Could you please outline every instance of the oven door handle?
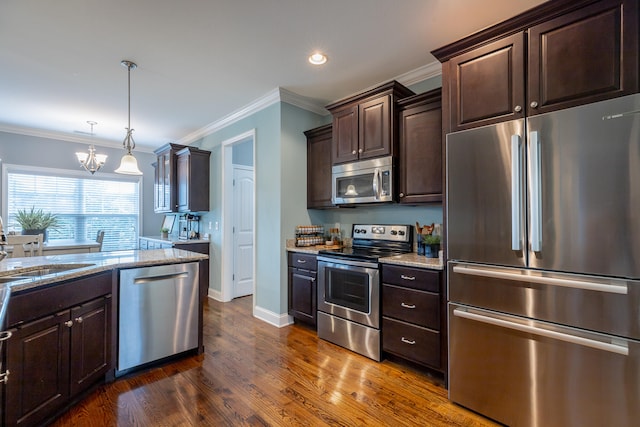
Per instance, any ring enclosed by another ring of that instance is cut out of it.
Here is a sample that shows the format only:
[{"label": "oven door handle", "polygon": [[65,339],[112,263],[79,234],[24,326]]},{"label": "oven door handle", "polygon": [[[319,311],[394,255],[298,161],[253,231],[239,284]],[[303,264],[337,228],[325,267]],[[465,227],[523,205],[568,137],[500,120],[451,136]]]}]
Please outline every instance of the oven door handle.
[{"label": "oven door handle", "polygon": [[612,344],[581,337],[565,333],[553,331],[533,326],[526,325],[484,315],[474,313],[457,307],[452,313],[456,316],[470,320],[510,329],[522,332],[579,345],[622,355],[627,357],[630,351],[626,345]]},{"label": "oven door handle", "polygon": [[323,266],[320,265],[320,263],[325,263],[327,267],[340,268],[359,267],[371,269],[378,269],[378,264],[376,263],[362,261],[358,261],[351,259],[342,259],[326,256],[317,256],[318,265],[317,267],[319,271]]}]

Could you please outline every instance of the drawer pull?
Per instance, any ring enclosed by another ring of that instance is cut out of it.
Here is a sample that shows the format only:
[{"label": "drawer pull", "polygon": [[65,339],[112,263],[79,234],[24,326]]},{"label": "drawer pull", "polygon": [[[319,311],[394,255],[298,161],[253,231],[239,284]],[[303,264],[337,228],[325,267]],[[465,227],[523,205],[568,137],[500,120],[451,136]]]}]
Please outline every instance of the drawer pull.
[{"label": "drawer pull", "polygon": [[414,309],[417,307],[413,304],[407,304],[403,302],[401,303],[401,307],[410,309]]},{"label": "drawer pull", "polygon": [[10,331],[4,331],[0,332],[0,341],[4,341],[8,339],[12,336],[12,332]]},{"label": "drawer pull", "polygon": [[0,383],[2,383],[7,384],[8,380],[8,376],[10,375],[10,371],[8,370],[5,372],[0,374]]},{"label": "drawer pull", "polygon": [[413,281],[415,280],[415,276],[407,276],[403,274],[400,277],[404,280],[408,280]]},{"label": "drawer pull", "polygon": [[301,264],[305,264],[306,262],[306,260],[299,259],[298,258],[297,263]]},{"label": "drawer pull", "polygon": [[402,342],[407,344],[414,345],[416,344],[416,341],[414,340],[409,340],[404,337],[402,337],[401,340]]}]

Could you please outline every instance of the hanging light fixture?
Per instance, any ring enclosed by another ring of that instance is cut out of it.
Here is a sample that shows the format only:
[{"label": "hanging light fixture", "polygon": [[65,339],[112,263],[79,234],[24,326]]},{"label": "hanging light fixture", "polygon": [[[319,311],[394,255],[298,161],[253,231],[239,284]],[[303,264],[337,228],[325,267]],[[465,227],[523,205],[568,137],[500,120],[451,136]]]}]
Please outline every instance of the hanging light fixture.
[{"label": "hanging light fixture", "polygon": [[130,78],[131,71],[138,67],[136,64],[127,60],[121,61],[121,65],[127,68],[128,72],[128,122],[127,133],[123,141],[123,146],[127,152],[122,158],[120,165],[115,171],[117,173],[131,175],[142,175],[142,172],[139,170],[136,158],[133,156],[132,151],[135,147],[135,143],[132,136],[133,129],[131,127],[130,113],[131,109],[130,107],[131,103]]},{"label": "hanging light fixture", "polygon": [[[108,156],[103,154],[96,154],[94,145],[92,143],[89,147],[89,153],[81,152],[76,152],[76,156],[82,167],[93,175],[96,172],[104,165]],[[93,128],[98,122],[92,121],[86,121],[91,127],[91,137],[93,141],[93,134],[94,136]]]}]

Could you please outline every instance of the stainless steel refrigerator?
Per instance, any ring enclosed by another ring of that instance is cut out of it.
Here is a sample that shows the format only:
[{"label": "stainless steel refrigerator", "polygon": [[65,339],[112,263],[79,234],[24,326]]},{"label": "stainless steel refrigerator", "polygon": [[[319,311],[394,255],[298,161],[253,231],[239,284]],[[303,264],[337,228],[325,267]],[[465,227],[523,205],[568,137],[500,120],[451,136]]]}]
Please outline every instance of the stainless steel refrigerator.
[{"label": "stainless steel refrigerator", "polygon": [[633,95],[447,135],[447,232],[449,320],[449,397],[455,402],[510,426],[568,426],[637,425],[640,415],[640,95]]}]

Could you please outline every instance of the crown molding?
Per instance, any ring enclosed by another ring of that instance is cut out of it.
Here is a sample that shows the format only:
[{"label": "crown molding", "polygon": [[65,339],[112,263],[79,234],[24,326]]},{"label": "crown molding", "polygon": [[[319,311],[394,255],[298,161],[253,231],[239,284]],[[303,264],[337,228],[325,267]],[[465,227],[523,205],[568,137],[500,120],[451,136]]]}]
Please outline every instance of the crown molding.
[{"label": "crown molding", "polygon": [[395,78],[395,80],[404,85],[407,86],[415,84],[431,78],[436,77],[442,74],[442,64],[437,61],[431,63],[408,72],[401,75]]},{"label": "crown molding", "polygon": [[272,90],[248,105],[192,133],[187,135],[176,142],[177,144],[188,145],[228,126],[252,115],[278,102],[284,102],[321,115],[327,115],[328,111],[316,101],[279,87]]},{"label": "crown molding", "polygon": [[[26,127],[20,127],[0,123],[0,132],[4,132],[27,136],[43,138],[89,145],[93,145],[101,147],[115,148],[118,149],[122,148],[122,142],[109,141],[103,139],[93,138],[86,136],[55,131]],[[140,145],[136,145],[135,150],[141,152],[152,153],[155,148]]]},{"label": "crown molding", "polygon": [[[180,139],[176,143],[184,145],[188,145],[251,115],[277,102],[285,102],[311,112],[321,115],[327,115],[330,113],[318,101],[302,96],[280,87],[274,89],[252,103]],[[442,73],[442,68],[440,62],[436,61],[434,62],[405,73],[393,79],[404,85],[411,85],[437,76]],[[378,84],[370,88],[378,87]]]}]

